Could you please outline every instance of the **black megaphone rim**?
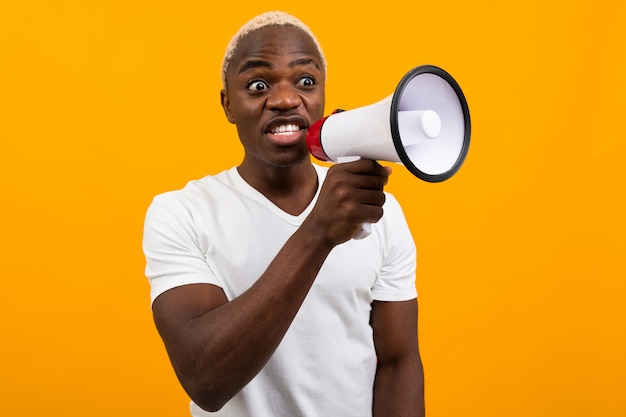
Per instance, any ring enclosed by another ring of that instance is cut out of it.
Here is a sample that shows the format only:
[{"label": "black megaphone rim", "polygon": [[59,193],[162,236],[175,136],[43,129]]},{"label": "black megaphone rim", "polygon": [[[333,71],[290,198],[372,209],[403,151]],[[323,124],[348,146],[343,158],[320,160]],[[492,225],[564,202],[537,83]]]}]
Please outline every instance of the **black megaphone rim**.
[{"label": "black megaphone rim", "polygon": [[[391,131],[393,141],[397,154],[401,161],[412,174],[425,181],[430,182],[440,182],[448,179],[454,175],[460,168],[464,162],[468,152],[469,148],[471,132],[471,123],[468,105],[465,97],[459,85],[453,77],[447,72],[441,68],[433,65],[423,65],[414,68],[405,75],[397,86],[392,99],[390,115]],[[462,109],[464,120],[464,135],[462,148],[457,159],[451,168],[445,172],[440,174],[429,174],[419,169],[411,160],[406,152],[399,133],[398,115],[400,100],[405,89],[410,82],[417,76],[426,73],[434,74],[445,80],[451,87],[454,91],[458,99]]]}]

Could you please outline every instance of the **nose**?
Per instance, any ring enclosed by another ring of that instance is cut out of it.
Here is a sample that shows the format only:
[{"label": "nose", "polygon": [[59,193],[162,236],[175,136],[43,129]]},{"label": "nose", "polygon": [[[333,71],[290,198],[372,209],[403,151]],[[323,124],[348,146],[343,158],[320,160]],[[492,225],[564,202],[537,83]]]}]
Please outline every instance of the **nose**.
[{"label": "nose", "polygon": [[273,86],[272,91],[266,102],[266,106],[271,110],[282,110],[280,111],[288,110],[299,107],[302,103],[301,97],[297,88],[289,83],[278,83]]}]

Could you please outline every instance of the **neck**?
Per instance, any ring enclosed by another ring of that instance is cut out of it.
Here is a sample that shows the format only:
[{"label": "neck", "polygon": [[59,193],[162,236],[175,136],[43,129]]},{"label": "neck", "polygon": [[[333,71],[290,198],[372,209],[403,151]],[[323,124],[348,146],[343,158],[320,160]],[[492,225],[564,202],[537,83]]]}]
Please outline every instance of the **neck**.
[{"label": "neck", "polygon": [[314,197],[318,186],[317,182],[318,180],[315,169],[308,158],[300,163],[285,167],[264,167],[264,170],[251,169],[249,164],[243,163],[237,168],[239,173],[244,180],[254,188],[264,195],[269,200],[278,207],[289,214],[296,215],[300,214],[310,203]]}]

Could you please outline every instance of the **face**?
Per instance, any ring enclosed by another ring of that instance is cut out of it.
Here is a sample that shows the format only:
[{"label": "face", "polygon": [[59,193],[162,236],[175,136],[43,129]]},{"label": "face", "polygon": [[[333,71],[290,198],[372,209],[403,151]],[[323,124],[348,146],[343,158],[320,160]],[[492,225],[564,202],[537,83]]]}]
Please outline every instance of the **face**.
[{"label": "face", "polygon": [[304,32],[291,27],[280,26],[266,28],[253,32],[242,39],[228,69],[226,90],[221,93],[222,106],[229,121],[235,124],[245,151],[244,164],[252,165],[259,169],[267,167],[288,167],[309,159],[305,138],[306,129],[324,115],[324,77],[321,60],[314,43]]}]

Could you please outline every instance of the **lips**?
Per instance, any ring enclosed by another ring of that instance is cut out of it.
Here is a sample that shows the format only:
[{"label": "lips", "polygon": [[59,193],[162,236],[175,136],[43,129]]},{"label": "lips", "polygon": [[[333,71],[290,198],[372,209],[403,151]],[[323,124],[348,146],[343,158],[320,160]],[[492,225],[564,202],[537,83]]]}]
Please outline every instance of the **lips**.
[{"label": "lips", "polygon": [[275,119],[269,122],[265,130],[268,138],[277,144],[282,145],[289,145],[302,140],[304,132],[307,126],[306,120],[299,118],[281,118]]}]

